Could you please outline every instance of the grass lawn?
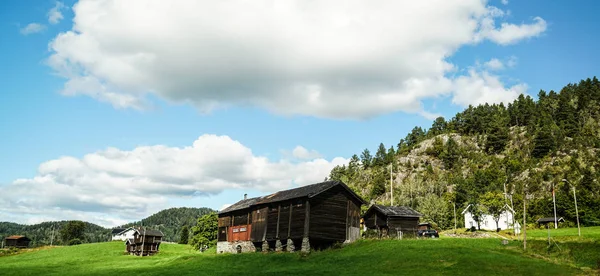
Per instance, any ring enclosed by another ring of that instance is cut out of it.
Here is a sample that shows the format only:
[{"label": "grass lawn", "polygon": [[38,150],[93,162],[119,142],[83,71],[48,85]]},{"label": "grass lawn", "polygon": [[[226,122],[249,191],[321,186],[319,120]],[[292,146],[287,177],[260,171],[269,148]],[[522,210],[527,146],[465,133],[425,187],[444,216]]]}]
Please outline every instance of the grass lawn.
[{"label": "grass lawn", "polygon": [[203,253],[195,252],[188,245],[162,244],[160,254],[149,257],[142,257],[123,255],[124,245],[120,242],[111,242],[52,248],[23,253],[16,255],[0,257],[0,269],[3,275],[109,275],[139,273],[143,275],[333,275],[529,275],[588,275],[592,272],[575,268],[571,265],[549,261],[532,255],[525,255],[517,249],[520,245],[519,241],[510,241],[508,245],[502,245],[499,239],[472,239],[443,238],[420,240],[362,240],[341,249],[333,249],[310,253],[309,257],[296,253],[279,253],[215,254],[214,249]]}]

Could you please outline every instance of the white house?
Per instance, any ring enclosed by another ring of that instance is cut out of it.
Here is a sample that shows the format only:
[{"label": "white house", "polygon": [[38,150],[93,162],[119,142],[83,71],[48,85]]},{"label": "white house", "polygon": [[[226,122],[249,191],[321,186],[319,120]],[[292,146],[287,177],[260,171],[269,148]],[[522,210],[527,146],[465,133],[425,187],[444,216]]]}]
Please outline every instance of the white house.
[{"label": "white house", "polygon": [[132,227],[128,227],[130,228],[119,228],[113,229],[112,234],[112,239],[113,241],[116,240],[126,241],[127,239],[131,239],[134,237],[135,229]]},{"label": "white house", "polygon": [[[501,214],[498,222],[498,226],[501,230],[510,229],[514,229],[516,234],[520,234],[520,226],[519,222],[514,220],[514,210],[509,206],[506,203],[503,208],[504,210]],[[491,214],[483,214],[480,219],[480,223],[479,225],[481,229],[495,231],[496,229],[496,222]],[[474,218],[470,210],[472,206],[470,203],[463,211],[464,218],[465,228],[478,227],[477,221]]]}]

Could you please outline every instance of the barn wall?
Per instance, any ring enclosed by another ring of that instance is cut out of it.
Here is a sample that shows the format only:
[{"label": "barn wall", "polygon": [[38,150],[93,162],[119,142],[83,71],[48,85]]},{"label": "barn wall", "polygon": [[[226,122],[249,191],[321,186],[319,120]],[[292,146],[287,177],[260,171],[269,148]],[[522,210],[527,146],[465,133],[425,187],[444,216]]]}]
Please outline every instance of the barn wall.
[{"label": "barn wall", "polygon": [[264,241],[267,228],[268,207],[257,209],[252,212],[252,226],[251,239],[249,240],[256,241]]},{"label": "barn wall", "polygon": [[278,210],[279,206],[277,205],[271,205],[273,206],[269,206],[268,211],[267,221],[266,226],[267,224],[266,239],[268,240],[272,240],[276,239],[277,231],[278,214]]},{"label": "barn wall", "polygon": [[[310,200],[311,208],[309,237],[312,239],[320,239],[340,241],[345,241],[347,237],[348,209],[350,204],[359,205],[347,192],[343,187],[338,186],[322,193]],[[357,215],[355,219],[358,226],[359,217]]]}]

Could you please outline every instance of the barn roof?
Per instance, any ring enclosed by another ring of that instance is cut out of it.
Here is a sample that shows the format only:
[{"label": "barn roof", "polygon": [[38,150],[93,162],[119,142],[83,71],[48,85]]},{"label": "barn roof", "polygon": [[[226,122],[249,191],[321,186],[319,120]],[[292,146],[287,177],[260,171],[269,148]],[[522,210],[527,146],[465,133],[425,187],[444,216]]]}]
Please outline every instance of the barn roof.
[{"label": "barn roof", "polygon": [[4,239],[9,240],[18,240],[20,239],[31,240],[25,236],[19,235],[11,235],[13,236],[9,236]]},{"label": "barn roof", "polygon": [[149,236],[158,236],[162,237],[163,235],[164,234],[160,231],[159,230],[145,229],[136,228],[135,230],[142,235]]},{"label": "barn roof", "polygon": [[369,208],[366,213],[368,213],[372,209],[376,210],[385,215],[395,217],[393,216],[408,217],[422,217],[423,215],[409,207],[405,206],[386,206],[375,204]]},{"label": "barn roof", "polygon": [[343,187],[353,196],[364,204],[366,202],[355,193],[346,185],[340,181],[326,181],[324,182],[303,186],[295,188],[276,192],[267,196],[257,197],[242,200],[226,208],[219,212],[220,214],[248,208],[254,205],[257,205],[282,201],[296,198],[307,197],[311,198],[327,190],[339,185]]}]

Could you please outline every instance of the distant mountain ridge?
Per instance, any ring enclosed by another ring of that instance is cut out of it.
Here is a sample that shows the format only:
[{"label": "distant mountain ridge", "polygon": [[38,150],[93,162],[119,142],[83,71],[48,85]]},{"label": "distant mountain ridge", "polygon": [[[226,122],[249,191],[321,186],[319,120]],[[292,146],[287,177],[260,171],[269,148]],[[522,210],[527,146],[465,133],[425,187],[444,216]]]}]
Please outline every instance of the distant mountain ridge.
[{"label": "distant mountain ridge", "polygon": [[[183,225],[194,226],[198,217],[216,211],[209,208],[198,208],[180,207],[178,208],[171,208],[163,210],[139,221],[133,222],[113,228],[124,228],[132,226],[143,226],[162,231],[164,234],[164,240],[175,242],[179,241],[179,234]],[[53,244],[58,245],[62,244],[60,233],[60,229],[70,221],[64,220],[62,221],[52,221],[29,225],[25,225],[12,222],[0,222],[0,238],[3,240],[5,236],[16,235],[25,235],[31,239],[31,245],[33,247]],[[110,240],[112,228],[106,228],[89,222],[85,222],[86,226],[85,235],[85,242],[101,242]]]}]

